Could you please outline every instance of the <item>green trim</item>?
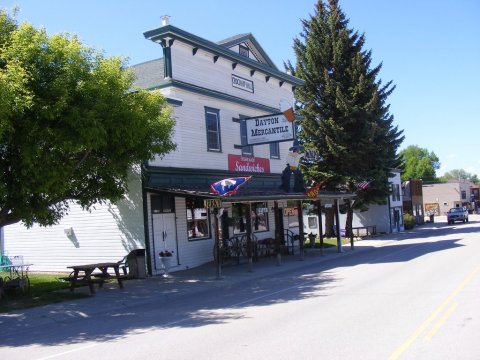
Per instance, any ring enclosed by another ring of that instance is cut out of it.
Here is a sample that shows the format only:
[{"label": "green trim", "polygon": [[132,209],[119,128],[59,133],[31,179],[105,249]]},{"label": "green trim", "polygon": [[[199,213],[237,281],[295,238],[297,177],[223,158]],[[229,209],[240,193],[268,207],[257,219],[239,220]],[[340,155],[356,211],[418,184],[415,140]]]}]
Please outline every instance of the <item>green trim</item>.
[{"label": "green trim", "polygon": [[268,75],[270,75],[295,85],[303,85],[304,81],[291,75],[281,72],[276,69],[245,57],[217,44],[182,30],[171,25],[167,25],[150,31],[144,32],[144,37],[154,42],[160,42],[166,38],[179,39],[195,48],[196,47],[213,53],[217,56],[221,56],[232,61],[263,72]]},{"label": "green trim", "polygon": [[173,106],[182,106],[183,104],[183,100],[179,100],[170,98],[167,97],[166,99],[168,104],[169,104]]},{"label": "green trim", "polygon": [[164,68],[164,77],[167,78],[171,78],[173,77],[171,53],[171,48],[169,47],[163,47]]},{"label": "green trim", "polygon": [[215,182],[225,178],[243,176],[248,175],[244,173],[222,170],[165,167],[151,166],[147,166],[145,170],[148,175],[144,190],[154,193],[170,193],[180,197],[220,198],[223,203],[277,200],[314,200],[351,199],[357,196],[353,193],[348,193],[320,191],[318,197],[314,199],[308,197],[303,193],[286,193],[278,189],[281,183],[281,174],[272,173],[268,174],[247,174],[252,176],[249,182],[245,184],[245,188],[251,188],[248,195],[237,194],[227,198],[222,198],[210,192],[210,185]]},{"label": "green trim", "polygon": [[278,109],[265,105],[220,92],[195,85],[176,80],[172,80],[147,89],[152,90],[166,88],[170,86],[179,88],[180,89],[192,92],[196,94],[208,96],[217,99],[229,101],[234,103],[243,105],[270,113],[278,113]]},{"label": "green trim", "polygon": [[[148,275],[152,276],[153,272],[152,271],[151,255],[150,250],[149,226],[148,217],[148,209],[147,194],[145,176],[149,173],[148,168],[148,162],[145,162],[141,169],[142,196],[143,208],[144,227],[145,245],[146,256],[147,266]],[[148,178],[147,181],[148,183]]]}]

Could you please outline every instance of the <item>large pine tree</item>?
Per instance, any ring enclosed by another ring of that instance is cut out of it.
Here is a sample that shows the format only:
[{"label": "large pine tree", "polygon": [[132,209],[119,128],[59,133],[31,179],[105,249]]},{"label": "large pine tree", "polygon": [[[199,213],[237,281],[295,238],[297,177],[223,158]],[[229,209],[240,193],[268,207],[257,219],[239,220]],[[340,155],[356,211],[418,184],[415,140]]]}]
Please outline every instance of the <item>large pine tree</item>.
[{"label": "large pine tree", "polygon": [[[393,117],[389,112],[389,107],[386,101],[394,88],[391,81],[384,85],[378,77],[382,64],[372,68],[371,51],[364,50],[365,36],[348,27],[348,21],[338,4],[338,0],[329,0],[328,4],[319,0],[310,19],[302,21],[303,30],[299,37],[294,40],[294,49],[297,59],[296,66],[287,65],[294,75],[306,81],[304,86],[295,90],[299,112],[302,118],[299,122],[300,128],[298,136],[306,149],[318,151],[319,158],[314,161],[305,162],[302,167],[306,180],[315,183],[322,182],[327,190],[345,189],[358,192],[355,208],[364,209],[370,203],[383,203],[388,195],[388,179],[391,169],[400,166],[397,150],[403,140],[402,131],[393,125]],[[327,214],[326,232],[328,236],[333,228],[333,214]],[[356,184],[362,181],[371,181],[371,186],[364,190],[357,189]],[[351,227],[353,210],[349,206],[346,226],[347,232]]]}]

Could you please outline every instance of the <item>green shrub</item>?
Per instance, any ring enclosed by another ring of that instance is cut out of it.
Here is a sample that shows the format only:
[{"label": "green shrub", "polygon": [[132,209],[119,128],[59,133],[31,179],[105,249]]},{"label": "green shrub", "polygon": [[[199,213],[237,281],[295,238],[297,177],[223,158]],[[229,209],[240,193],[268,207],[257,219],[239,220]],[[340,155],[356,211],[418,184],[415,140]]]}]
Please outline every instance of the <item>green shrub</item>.
[{"label": "green shrub", "polygon": [[414,227],[415,223],[415,219],[412,214],[406,213],[404,215],[404,221],[405,229],[411,229]]}]

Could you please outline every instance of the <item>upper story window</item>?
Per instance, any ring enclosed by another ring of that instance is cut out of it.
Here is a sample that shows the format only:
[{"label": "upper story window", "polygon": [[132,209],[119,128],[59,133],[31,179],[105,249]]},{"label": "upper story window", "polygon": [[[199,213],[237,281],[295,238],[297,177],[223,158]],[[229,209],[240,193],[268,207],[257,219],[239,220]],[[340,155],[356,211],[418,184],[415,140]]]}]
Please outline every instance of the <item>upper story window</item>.
[{"label": "upper story window", "polygon": [[462,200],[465,200],[466,198],[466,191],[464,190],[461,191],[461,196]]},{"label": "upper story window", "polygon": [[400,185],[398,184],[391,184],[392,192],[391,197],[392,195],[392,201],[399,201],[401,200],[400,193]]},{"label": "upper story window", "polygon": [[274,142],[269,144],[270,148],[270,158],[273,159],[280,159],[280,153],[279,144],[278,142]]},{"label": "upper story window", "polygon": [[207,147],[208,151],[221,152],[221,142],[220,129],[219,110],[206,107],[205,110],[206,125],[207,137]]},{"label": "upper story window", "polygon": [[[246,124],[244,119],[247,117],[243,115],[240,115],[240,119],[242,119],[240,123],[240,127],[241,143],[242,145],[246,143],[247,139]],[[253,147],[252,145],[248,146],[243,146],[242,149],[242,155],[245,156],[254,156]]]},{"label": "upper story window", "polygon": [[248,47],[241,45],[239,45],[239,54],[248,58],[249,58],[249,51]]}]

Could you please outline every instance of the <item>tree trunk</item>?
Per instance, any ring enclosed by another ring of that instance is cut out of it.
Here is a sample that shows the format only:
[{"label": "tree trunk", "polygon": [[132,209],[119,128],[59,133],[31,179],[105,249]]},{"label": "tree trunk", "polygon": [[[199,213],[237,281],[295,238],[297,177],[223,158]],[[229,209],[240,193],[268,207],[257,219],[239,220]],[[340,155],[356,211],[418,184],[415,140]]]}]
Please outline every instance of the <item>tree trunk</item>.
[{"label": "tree trunk", "polygon": [[325,236],[328,237],[335,237],[334,230],[334,211],[333,207],[329,208],[325,208]]},{"label": "tree trunk", "polygon": [[353,215],[353,210],[350,205],[346,205],[347,207],[346,220],[345,227],[346,233],[346,237],[351,237],[352,233]]}]

